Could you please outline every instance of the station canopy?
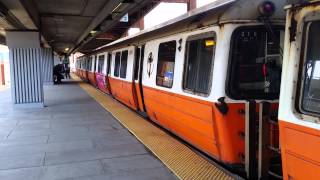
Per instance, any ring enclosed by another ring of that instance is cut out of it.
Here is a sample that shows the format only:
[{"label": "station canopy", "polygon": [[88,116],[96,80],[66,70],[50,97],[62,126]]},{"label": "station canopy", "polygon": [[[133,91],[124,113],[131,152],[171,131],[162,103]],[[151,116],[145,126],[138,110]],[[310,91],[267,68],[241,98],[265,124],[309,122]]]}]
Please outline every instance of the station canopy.
[{"label": "station canopy", "polygon": [[132,25],[136,23],[162,1],[156,0],[0,0],[0,42],[5,45],[5,32],[9,30],[20,31],[37,31],[41,32],[41,41],[44,47],[49,46],[53,48],[58,54],[69,54],[76,51],[87,53],[100,46],[120,38]]}]

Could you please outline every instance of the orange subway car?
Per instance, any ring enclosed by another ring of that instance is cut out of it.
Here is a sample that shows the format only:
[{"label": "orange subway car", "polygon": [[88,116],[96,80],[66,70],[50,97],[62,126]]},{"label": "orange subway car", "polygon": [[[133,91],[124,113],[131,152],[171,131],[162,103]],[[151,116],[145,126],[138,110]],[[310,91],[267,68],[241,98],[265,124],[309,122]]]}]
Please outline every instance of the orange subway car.
[{"label": "orange subway car", "polygon": [[320,145],[320,52],[320,38],[319,34],[320,30],[320,1],[311,1],[292,4],[286,6],[287,16],[287,21],[283,67],[283,74],[280,99],[279,116],[281,151],[283,167],[283,179],[287,180],[294,179],[302,179],[315,180],[320,179],[320,157],[318,154],[318,148]]},{"label": "orange subway car", "polygon": [[97,59],[97,55],[91,55],[93,56],[89,56],[87,60],[88,65],[87,66],[87,78],[90,84],[94,85],[92,86],[97,86],[96,77],[96,69]]},{"label": "orange subway car", "polygon": [[111,73],[109,77],[109,81],[112,93],[113,96],[120,101],[125,104],[129,107],[135,110],[137,110],[138,106],[137,102],[136,97],[133,92],[134,90],[133,76],[134,52],[134,47],[126,47],[128,48],[118,49],[112,52],[112,54]]},{"label": "orange subway car", "polygon": [[111,87],[109,81],[110,69],[111,58],[111,54],[107,53],[100,53],[102,54],[98,54],[98,59],[97,59],[95,75],[96,82],[97,88],[104,92],[104,93],[111,94]]},{"label": "orange subway car", "polygon": [[[109,93],[116,99],[177,136],[213,159],[224,165],[232,171],[250,179],[265,179],[282,178],[282,166],[281,151],[279,143],[279,126],[278,120],[279,98],[282,72],[284,47],[286,14],[284,10],[287,0],[268,1],[260,0],[220,0],[160,25],[155,29],[142,31],[136,35],[127,37],[101,47],[85,57],[91,57],[96,68],[90,73],[95,73],[95,83],[89,78],[90,82],[104,92]],[[102,76],[106,77],[107,82],[101,83]]]}]

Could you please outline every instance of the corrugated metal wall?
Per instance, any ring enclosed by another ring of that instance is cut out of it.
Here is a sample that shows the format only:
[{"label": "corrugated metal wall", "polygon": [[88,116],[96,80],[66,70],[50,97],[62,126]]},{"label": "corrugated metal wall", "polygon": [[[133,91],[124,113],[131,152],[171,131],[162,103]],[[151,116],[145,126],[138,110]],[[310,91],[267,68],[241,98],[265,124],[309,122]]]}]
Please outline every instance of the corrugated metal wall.
[{"label": "corrugated metal wall", "polygon": [[42,49],[43,54],[42,57],[42,62],[43,80],[44,84],[52,84],[53,82],[53,70],[54,62],[52,49],[47,48],[43,48],[45,49]]},{"label": "corrugated metal wall", "polygon": [[43,88],[43,81],[42,76],[43,72],[42,70],[43,66],[42,59],[43,52],[44,52],[42,48],[11,48],[10,51],[10,63],[12,91],[13,104],[37,103],[43,103],[44,99]]}]

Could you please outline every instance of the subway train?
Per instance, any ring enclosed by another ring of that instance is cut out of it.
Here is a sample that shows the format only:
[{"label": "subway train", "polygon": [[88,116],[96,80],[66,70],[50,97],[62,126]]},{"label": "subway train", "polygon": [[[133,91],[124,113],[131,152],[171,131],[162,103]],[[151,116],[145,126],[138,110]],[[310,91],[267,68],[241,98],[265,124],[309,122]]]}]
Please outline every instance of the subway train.
[{"label": "subway train", "polygon": [[166,129],[208,156],[233,171],[249,179],[320,179],[319,160],[316,147],[320,146],[319,131],[320,96],[319,89],[320,72],[317,68],[320,64],[316,43],[318,39],[320,12],[320,1],[254,0],[218,0],[211,4],[195,10],[151,29],[143,31],[135,35],[123,38],[99,48],[90,54],[78,58],[76,62],[76,73],[80,78],[121,102],[133,110]]},{"label": "subway train", "polygon": [[320,157],[318,154],[318,147],[320,147],[320,47],[320,38],[319,34],[320,30],[320,0],[315,1],[305,1],[298,4],[294,4],[286,6],[287,13],[283,69],[280,98],[279,117],[280,137],[284,179],[305,179],[312,180],[320,179]]}]

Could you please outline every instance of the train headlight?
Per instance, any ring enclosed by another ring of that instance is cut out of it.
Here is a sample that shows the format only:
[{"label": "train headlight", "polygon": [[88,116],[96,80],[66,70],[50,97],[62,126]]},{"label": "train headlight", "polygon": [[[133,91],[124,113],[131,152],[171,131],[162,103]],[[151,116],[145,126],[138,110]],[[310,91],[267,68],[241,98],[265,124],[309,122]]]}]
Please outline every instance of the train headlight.
[{"label": "train headlight", "polygon": [[273,2],[269,1],[265,1],[261,3],[258,8],[259,9],[259,13],[263,16],[268,16],[268,17],[273,15],[276,9],[275,4]]}]

